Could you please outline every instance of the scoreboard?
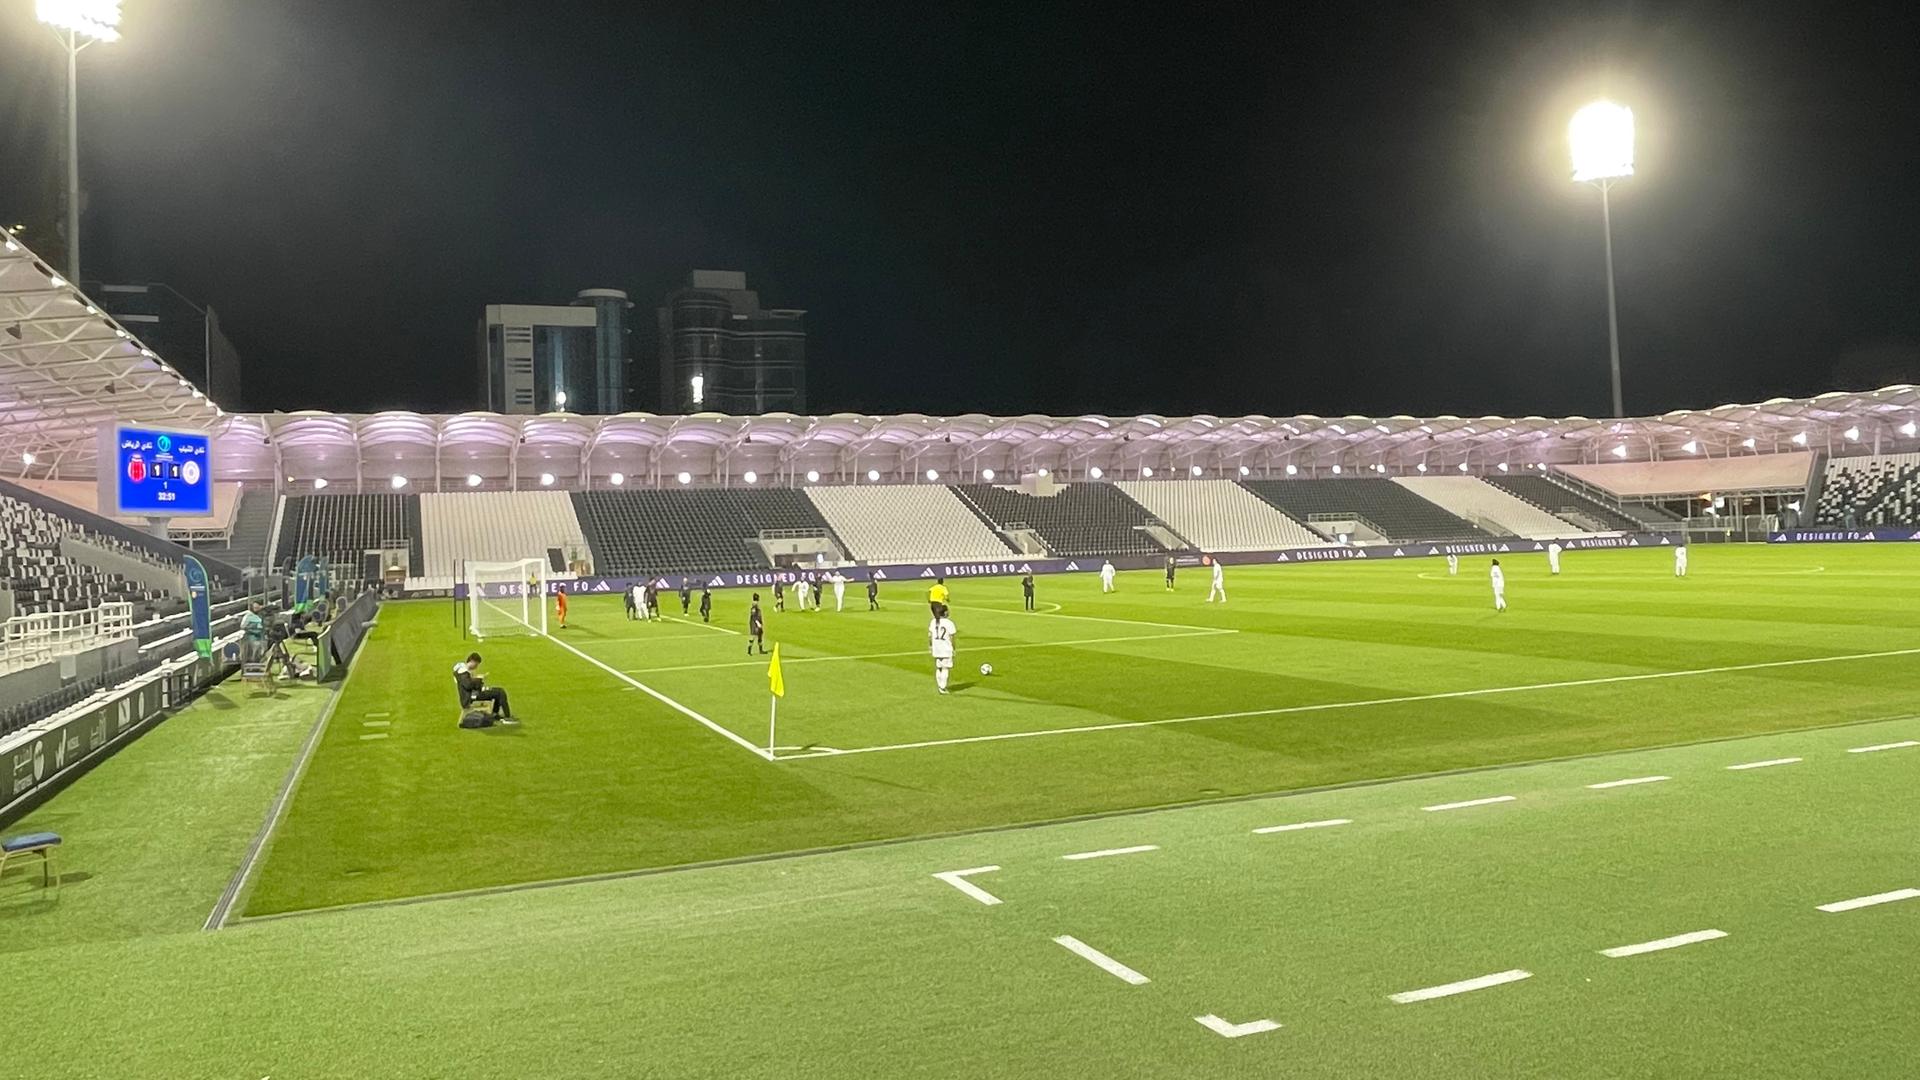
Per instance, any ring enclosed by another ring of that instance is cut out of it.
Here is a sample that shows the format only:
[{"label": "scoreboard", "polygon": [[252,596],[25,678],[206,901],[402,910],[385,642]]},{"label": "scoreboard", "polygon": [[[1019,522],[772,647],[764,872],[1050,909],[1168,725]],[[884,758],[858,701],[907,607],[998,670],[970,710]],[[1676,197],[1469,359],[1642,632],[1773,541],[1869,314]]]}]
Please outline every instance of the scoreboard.
[{"label": "scoreboard", "polygon": [[107,424],[101,431],[99,463],[99,511],[105,515],[157,517],[208,516],[213,512],[213,474],[210,438],[204,433]]}]

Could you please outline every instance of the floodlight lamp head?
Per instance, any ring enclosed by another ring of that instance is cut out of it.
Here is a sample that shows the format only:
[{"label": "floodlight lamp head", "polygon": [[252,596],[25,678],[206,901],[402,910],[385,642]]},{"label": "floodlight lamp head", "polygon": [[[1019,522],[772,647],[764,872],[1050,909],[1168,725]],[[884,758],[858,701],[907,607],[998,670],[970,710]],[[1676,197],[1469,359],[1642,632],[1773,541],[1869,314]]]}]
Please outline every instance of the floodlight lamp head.
[{"label": "floodlight lamp head", "polygon": [[58,30],[68,31],[100,42],[112,42],[120,40],[121,0],[37,0],[36,13],[38,20]]},{"label": "floodlight lamp head", "polygon": [[1572,179],[1576,182],[1600,182],[1632,176],[1634,172],[1634,123],[1632,110],[1611,101],[1601,100],[1585,106],[1575,113],[1570,123],[1568,136],[1572,167]]}]

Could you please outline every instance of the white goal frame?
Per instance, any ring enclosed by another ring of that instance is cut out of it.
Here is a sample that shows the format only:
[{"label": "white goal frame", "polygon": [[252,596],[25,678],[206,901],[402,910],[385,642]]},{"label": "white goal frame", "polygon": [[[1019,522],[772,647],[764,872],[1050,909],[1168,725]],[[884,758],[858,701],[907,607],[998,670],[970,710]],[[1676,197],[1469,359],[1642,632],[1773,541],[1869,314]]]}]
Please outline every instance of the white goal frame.
[{"label": "white goal frame", "polygon": [[467,590],[468,630],[476,639],[520,635],[548,636],[546,599],[549,592],[549,572],[544,559],[524,559],[510,562],[467,561],[463,565]]}]

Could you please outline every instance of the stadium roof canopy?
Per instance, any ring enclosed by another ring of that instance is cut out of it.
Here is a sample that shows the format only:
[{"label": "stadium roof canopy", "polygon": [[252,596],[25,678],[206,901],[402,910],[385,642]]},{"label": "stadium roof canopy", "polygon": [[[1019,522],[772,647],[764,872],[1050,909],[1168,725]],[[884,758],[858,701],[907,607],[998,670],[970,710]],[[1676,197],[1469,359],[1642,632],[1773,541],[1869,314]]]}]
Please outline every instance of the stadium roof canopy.
[{"label": "stadium roof canopy", "polygon": [[221,410],[190,383],[5,230],[0,230],[0,461],[26,467],[25,455],[33,455],[36,470],[78,465],[82,455],[89,475],[100,425],[114,420],[196,430],[214,427],[224,418]]},{"label": "stadium roof canopy", "polygon": [[619,480],[644,484],[717,483],[888,482],[1012,478],[1045,470],[1060,479],[1315,474],[1454,470],[1481,472],[1543,465],[1734,456],[1808,450],[1848,453],[1920,450],[1920,388],[1908,385],[1623,419],[1470,417],[1066,416],[784,415],[587,415],[225,413],[10,235],[0,235],[0,471],[50,478],[92,478],[99,426],[114,420],[209,431],[215,436],[215,474],[223,480],[341,484],[345,490],[605,486]]}]

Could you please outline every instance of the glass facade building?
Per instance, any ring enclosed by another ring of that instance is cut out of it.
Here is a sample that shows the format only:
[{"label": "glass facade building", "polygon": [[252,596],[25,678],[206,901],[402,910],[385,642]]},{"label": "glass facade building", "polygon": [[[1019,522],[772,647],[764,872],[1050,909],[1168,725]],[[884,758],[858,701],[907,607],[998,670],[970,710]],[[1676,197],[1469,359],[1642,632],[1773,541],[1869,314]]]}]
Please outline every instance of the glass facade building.
[{"label": "glass facade building", "polygon": [[761,308],[758,293],[747,288],[746,275],[740,272],[695,270],[686,287],[671,293],[656,313],[659,337],[658,351],[662,412],[683,414],[713,412],[735,415],[756,415],[773,412],[806,413],[806,340],[803,310]]},{"label": "glass facade building", "polygon": [[626,312],[631,305],[623,291],[607,289],[583,290],[572,306],[488,305],[479,330],[479,384],[482,409],[503,414],[533,414],[563,411],[584,414],[611,414],[628,411],[626,382],[627,348]]}]

